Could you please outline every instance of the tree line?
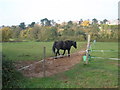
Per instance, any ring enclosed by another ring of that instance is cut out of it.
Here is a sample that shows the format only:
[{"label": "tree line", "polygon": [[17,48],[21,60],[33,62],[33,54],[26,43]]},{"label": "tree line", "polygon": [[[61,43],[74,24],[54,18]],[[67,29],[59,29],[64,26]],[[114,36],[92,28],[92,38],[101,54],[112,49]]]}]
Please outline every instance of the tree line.
[{"label": "tree line", "polygon": [[27,26],[26,26],[24,22],[20,23],[20,25],[16,26],[10,26],[12,27],[4,26],[1,29],[0,27],[0,32],[2,35],[2,41],[47,41],[62,40],[71,39],[69,40],[84,41],[87,39],[87,34],[90,34],[91,36],[91,40],[104,41],[117,41],[118,39],[118,25],[109,25],[105,23],[109,20],[105,19],[98,24],[98,20],[94,18],[93,20],[92,18],[92,23],[88,20],[83,21],[82,19],[77,23],[76,21],[76,23],[72,21],[65,22],[61,24],[56,23],[54,20],[50,20],[46,18],[45,18],[41,20],[40,19],[41,24],[36,24],[38,23],[33,22]]}]

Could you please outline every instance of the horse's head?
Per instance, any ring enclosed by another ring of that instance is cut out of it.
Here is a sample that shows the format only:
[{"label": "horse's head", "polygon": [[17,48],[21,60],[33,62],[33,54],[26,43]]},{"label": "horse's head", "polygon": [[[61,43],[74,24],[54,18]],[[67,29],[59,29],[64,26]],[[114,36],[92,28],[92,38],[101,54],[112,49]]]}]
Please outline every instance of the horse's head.
[{"label": "horse's head", "polygon": [[74,40],[72,43],[72,46],[75,48],[77,48],[77,44]]}]

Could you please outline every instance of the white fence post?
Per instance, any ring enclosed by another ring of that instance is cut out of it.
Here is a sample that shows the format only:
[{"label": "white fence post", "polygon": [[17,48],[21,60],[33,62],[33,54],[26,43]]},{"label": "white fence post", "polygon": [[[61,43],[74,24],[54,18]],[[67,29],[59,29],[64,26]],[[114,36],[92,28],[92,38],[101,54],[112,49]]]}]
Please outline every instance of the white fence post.
[{"label": "white fence post", "polygon": [[86,53],[86,64],[88,64],[89,51],[90,45],[90,35],[88,35],[88,40]]}]

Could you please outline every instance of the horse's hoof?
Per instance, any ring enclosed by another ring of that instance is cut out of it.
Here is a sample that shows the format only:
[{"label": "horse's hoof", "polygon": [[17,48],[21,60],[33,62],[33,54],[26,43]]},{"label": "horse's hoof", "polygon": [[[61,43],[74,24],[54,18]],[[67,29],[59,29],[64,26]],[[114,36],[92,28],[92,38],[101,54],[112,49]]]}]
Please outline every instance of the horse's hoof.
[{"label": "horse's hoof", "polygon": [[63,55],[61,55],[60,58],[63,58]]},{"label": "horse's hoof", "polygon": [[54,57],[54,59],[57,59],[57,57]]}]

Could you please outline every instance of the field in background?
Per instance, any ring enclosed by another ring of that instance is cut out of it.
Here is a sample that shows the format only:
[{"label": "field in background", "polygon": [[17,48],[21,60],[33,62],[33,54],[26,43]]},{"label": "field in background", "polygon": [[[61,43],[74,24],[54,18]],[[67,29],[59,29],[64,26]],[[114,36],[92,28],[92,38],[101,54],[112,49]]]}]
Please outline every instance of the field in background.
[{"label": "field in background", "polygon": [[[2,46],[3,50],[2,48],[3,55],[4,55],[10,60],[15,60],[13,61],[20,60],[41,60],[43,57],[43,48],[45,45],[46,49],[46,57],[54,56],[53,51],[52,53],[52,48],[53,42],[18,42],[14,43],[3,43]],[[76,49],[72,47],[71,50],[72,53],[80,50],[80,48],[82,48],[85,43],[86,42],[77,42],[77,46],[78,48]],[[61,54],[63,51],[64,50],[60,50]],[[67,51],[66,52],[67,54]]]},{"label": "field in background", "polygon": [[[107,58],[118,58],[118,44],[116,41],[115,43],[111,42],[98,42],[94,45],[93,43],[91,46],[91,50],[92,48],[93,52],[91,52],[92,57],[93,56]],[[95,51],[94,52],[94,50],[95,50]]]}]

